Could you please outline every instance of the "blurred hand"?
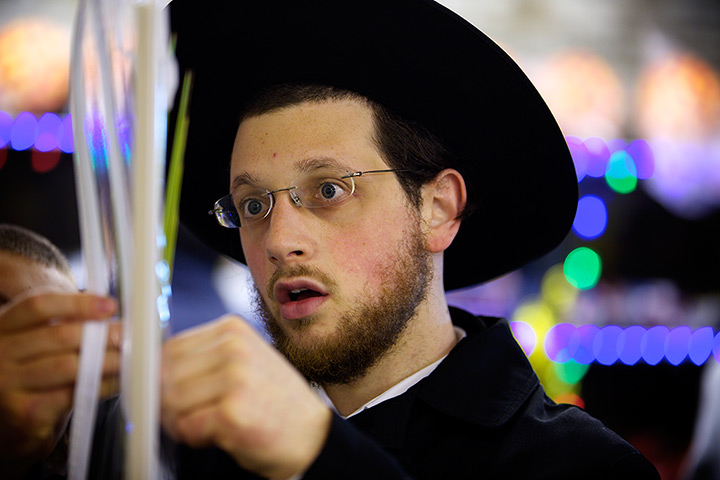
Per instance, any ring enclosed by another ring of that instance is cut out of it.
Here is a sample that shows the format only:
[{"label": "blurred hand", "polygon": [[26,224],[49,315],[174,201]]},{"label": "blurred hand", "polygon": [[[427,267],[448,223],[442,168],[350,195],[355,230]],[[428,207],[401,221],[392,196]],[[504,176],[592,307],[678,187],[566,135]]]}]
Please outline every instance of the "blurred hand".
[{"label": "blurred hand", "polygon": [[162,369],[162,423],[167,432],[177,440],[192,447],[217,446],[227,452],[244,468],[269,478],[284,479],[306,470],[320,453],[328,435],[332,415],[302,376],[244,320],[235,316],[226,316],[216,321],[185,332],[166,342],[163,348]]},{"label": "blurred hand", "polygon": [[[82,293],[41,293],[16,299],[0,308],[0,478],[10,478],[21,475],[34,464],[44,459],[54,448],[71,409],[79,357],[83,322],[111,317],[118,308],[113,300]],[[119,348],[121,336],[120,323],[111,323],[109,330],[109,338],[103,371],[101,395],[106,396],[116,393],[120,356]]]}]

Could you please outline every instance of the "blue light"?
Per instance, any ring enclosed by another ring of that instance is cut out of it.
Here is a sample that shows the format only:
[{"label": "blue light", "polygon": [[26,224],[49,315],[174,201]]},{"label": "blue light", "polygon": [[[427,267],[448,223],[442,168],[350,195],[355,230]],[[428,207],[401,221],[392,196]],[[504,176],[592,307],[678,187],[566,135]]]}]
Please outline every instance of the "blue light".
[{"label": "blue light", "polygon": [[573,231],[580,237],[586,239],[593,239],[602,235],[605,231],[608,219],[607,209],[603,201],[599,197],[592,195],[586,195],[579,200],[575,219],[573,223]]},{"label": "blue light", "polygon": [[643,180],[651,178],[654,172],[654,155],[648,143],[645,140],[639,139],[634,141],[626,148],[626,152],[633,158],[637,171],[637,178]]},{"label": "blue light", "polygon": [[594,340],[599,328],[593,325],[584,325],[576,329],[576,330],[571,337],[569,347],[570,354],[575,361],[581,364],[589,364],[594,360],[593,347]]},{"label": "blue light", "polygon": [[610,152],[605,142],[599,138],[593,137],[585,140],[584,144],[588,153],[588,165],[586,173],[589,176],[597,178],[603,177],[606,173],[606,167],[610,156]]},{"label": "blue light", "polygon": [[680,364],[688,355],[688,349],[692,333],[690,327],[685,326],[675,328],[670,331],[666,339],[666,343],[665,347],[666,351],[665,355],[667,359],[671,364],[676,365]]},{"label": "blue light", "polygon": [[560,323],[551,328],[545,336],[544,345],[545,351],[551,361],[562,363],[569,361],[572,357],[569,350],[570,340],[576,329],[573,325],[565,323]]},{"label": "blue light", "polygon": [[11,131],[13,120],[11,116],[7,112],[0,111],[0,149],[5,147],[10,142],[11,136]]},{"label": "blue light", "polygon": [[47,113],[42,115],[38,123],[37,130],[38,134],[35,143],[35,148],[41,152],[47,152],[58,148],[58,135],[62,126],[62,121],[59,116],[53,113]]},{"label": "blue light", "polygon": [[714,335],[713,328],[711,327],[702,327],[693,332],[689,342],[688,354],[690,359],[694,364],[699,365],[703,364],[708,359],[712,352]]},{"label": "blue light", "polygon": [[608,326],[599,330],[595,336],[593,343],[593,353],[598,363],[605,365],[610,365],[616,362],[619,358],[618,347],[618,339],[623,330],[618,326]]},{"label": "blue light", "polygon": [[72,118],[70,114],[63,117],[62,128],[59,135],[58,141],[59,147],[63,152],[68,153],[74,153],[74,147],[72,127]]},{"label": "blue light", "polygon": [[660,362],[665,355],[665,342],[668,335],[668,328],[664,326],[655,326],[646,331],[641,341],[641,347],[642,357],[649,365],[655,365]]},{"label": "blue light", "polygon": [[642,356],[641,347],[641,343],[646,331],[643,327],[635,325],[627,328],[622,331],[618,338],[618,344],[617,348],[619,353],[619,357],[620,361],[627,365],[633,365],[637,363]]},{"label": "blue light", "polygon": [[35,116],[28,112],[21,112],[16,118],[11,128],[11,132],[10,139],[13,150],[25,150],[33,146],[37,135],[37,120]]}]

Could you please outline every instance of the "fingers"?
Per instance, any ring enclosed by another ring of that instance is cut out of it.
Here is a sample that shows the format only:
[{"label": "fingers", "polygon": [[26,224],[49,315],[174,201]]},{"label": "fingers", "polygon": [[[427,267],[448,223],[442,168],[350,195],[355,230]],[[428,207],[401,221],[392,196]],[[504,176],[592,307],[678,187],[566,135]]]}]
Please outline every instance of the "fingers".
[{"label": "fingers", "polygon": [[[18,372],[21,379],[19,387],[25,390],[32,391],[51,389],[75,384],[79,359],[78,354],[64,354],[52,357],[42,357],[36,360],[19,366]],[[120,353],[116,351],[107,351],[105,357],[102,373],[104,376],[118,374],[120,362]]]},{"label": "fingers", "polygon": [[0,309],[0,332],[13,332],[33,327],[51,320],[65,318],[83,320],[108,318],[117,311],[117,303],[112,299],[84,293],[65,293],[49,292],[29,296],[13,302]]},{"label": "fingers", "polygon": [[[0,358],[11,359],[21,362],[31,360],[37,357],[53,355],[78,351],[82,340],[83,323],[77,323],[73,322],[37,327],[33,329],[23,330],[7,335],[0,336]],[[113,322],[108,325],[109,330],[107,348],[111,350],[118,350],[120,346],[122,326],[119,322]]]}]

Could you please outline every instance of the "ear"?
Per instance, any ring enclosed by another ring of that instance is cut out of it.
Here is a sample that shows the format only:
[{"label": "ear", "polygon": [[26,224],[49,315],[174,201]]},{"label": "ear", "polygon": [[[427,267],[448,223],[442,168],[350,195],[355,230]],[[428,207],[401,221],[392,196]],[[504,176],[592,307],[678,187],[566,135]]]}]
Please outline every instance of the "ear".
[{"label": "ear", "polygon": [[460,216],[466,204],[467,194],[465,182],[461,174],[453,169],[444,169],[432,181],[423,186],[423,214],[427,231],[427,249],[433,253],[440,253],[449,247],[457,233],[461,222]]}]

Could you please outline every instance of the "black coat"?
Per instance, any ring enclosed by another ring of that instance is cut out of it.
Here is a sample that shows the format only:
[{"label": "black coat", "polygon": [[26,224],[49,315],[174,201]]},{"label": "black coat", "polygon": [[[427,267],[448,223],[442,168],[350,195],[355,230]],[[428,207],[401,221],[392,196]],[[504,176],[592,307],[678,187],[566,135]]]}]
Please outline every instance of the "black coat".
[{"label": "black coat", "polygon": [[[491,479],[495,478],[542,479],[660,479],[657,471],[638,451],[601,423],[575,406],[557,405],[546,396],[526,357],[512,336],[507,322],[499,319],[473,316],[460,310],[452,309],[453,322],[467,332],[467,337],[461,340],[434,372],[401,395],[355,415],[346,421],[334,416],[329,438],[320,456],[305,474],[303,480],[332,479]],[[178,478],[257,478],[242,473],[228,456],[216,449],[194,450],[180,448],[177,458]]]}]

